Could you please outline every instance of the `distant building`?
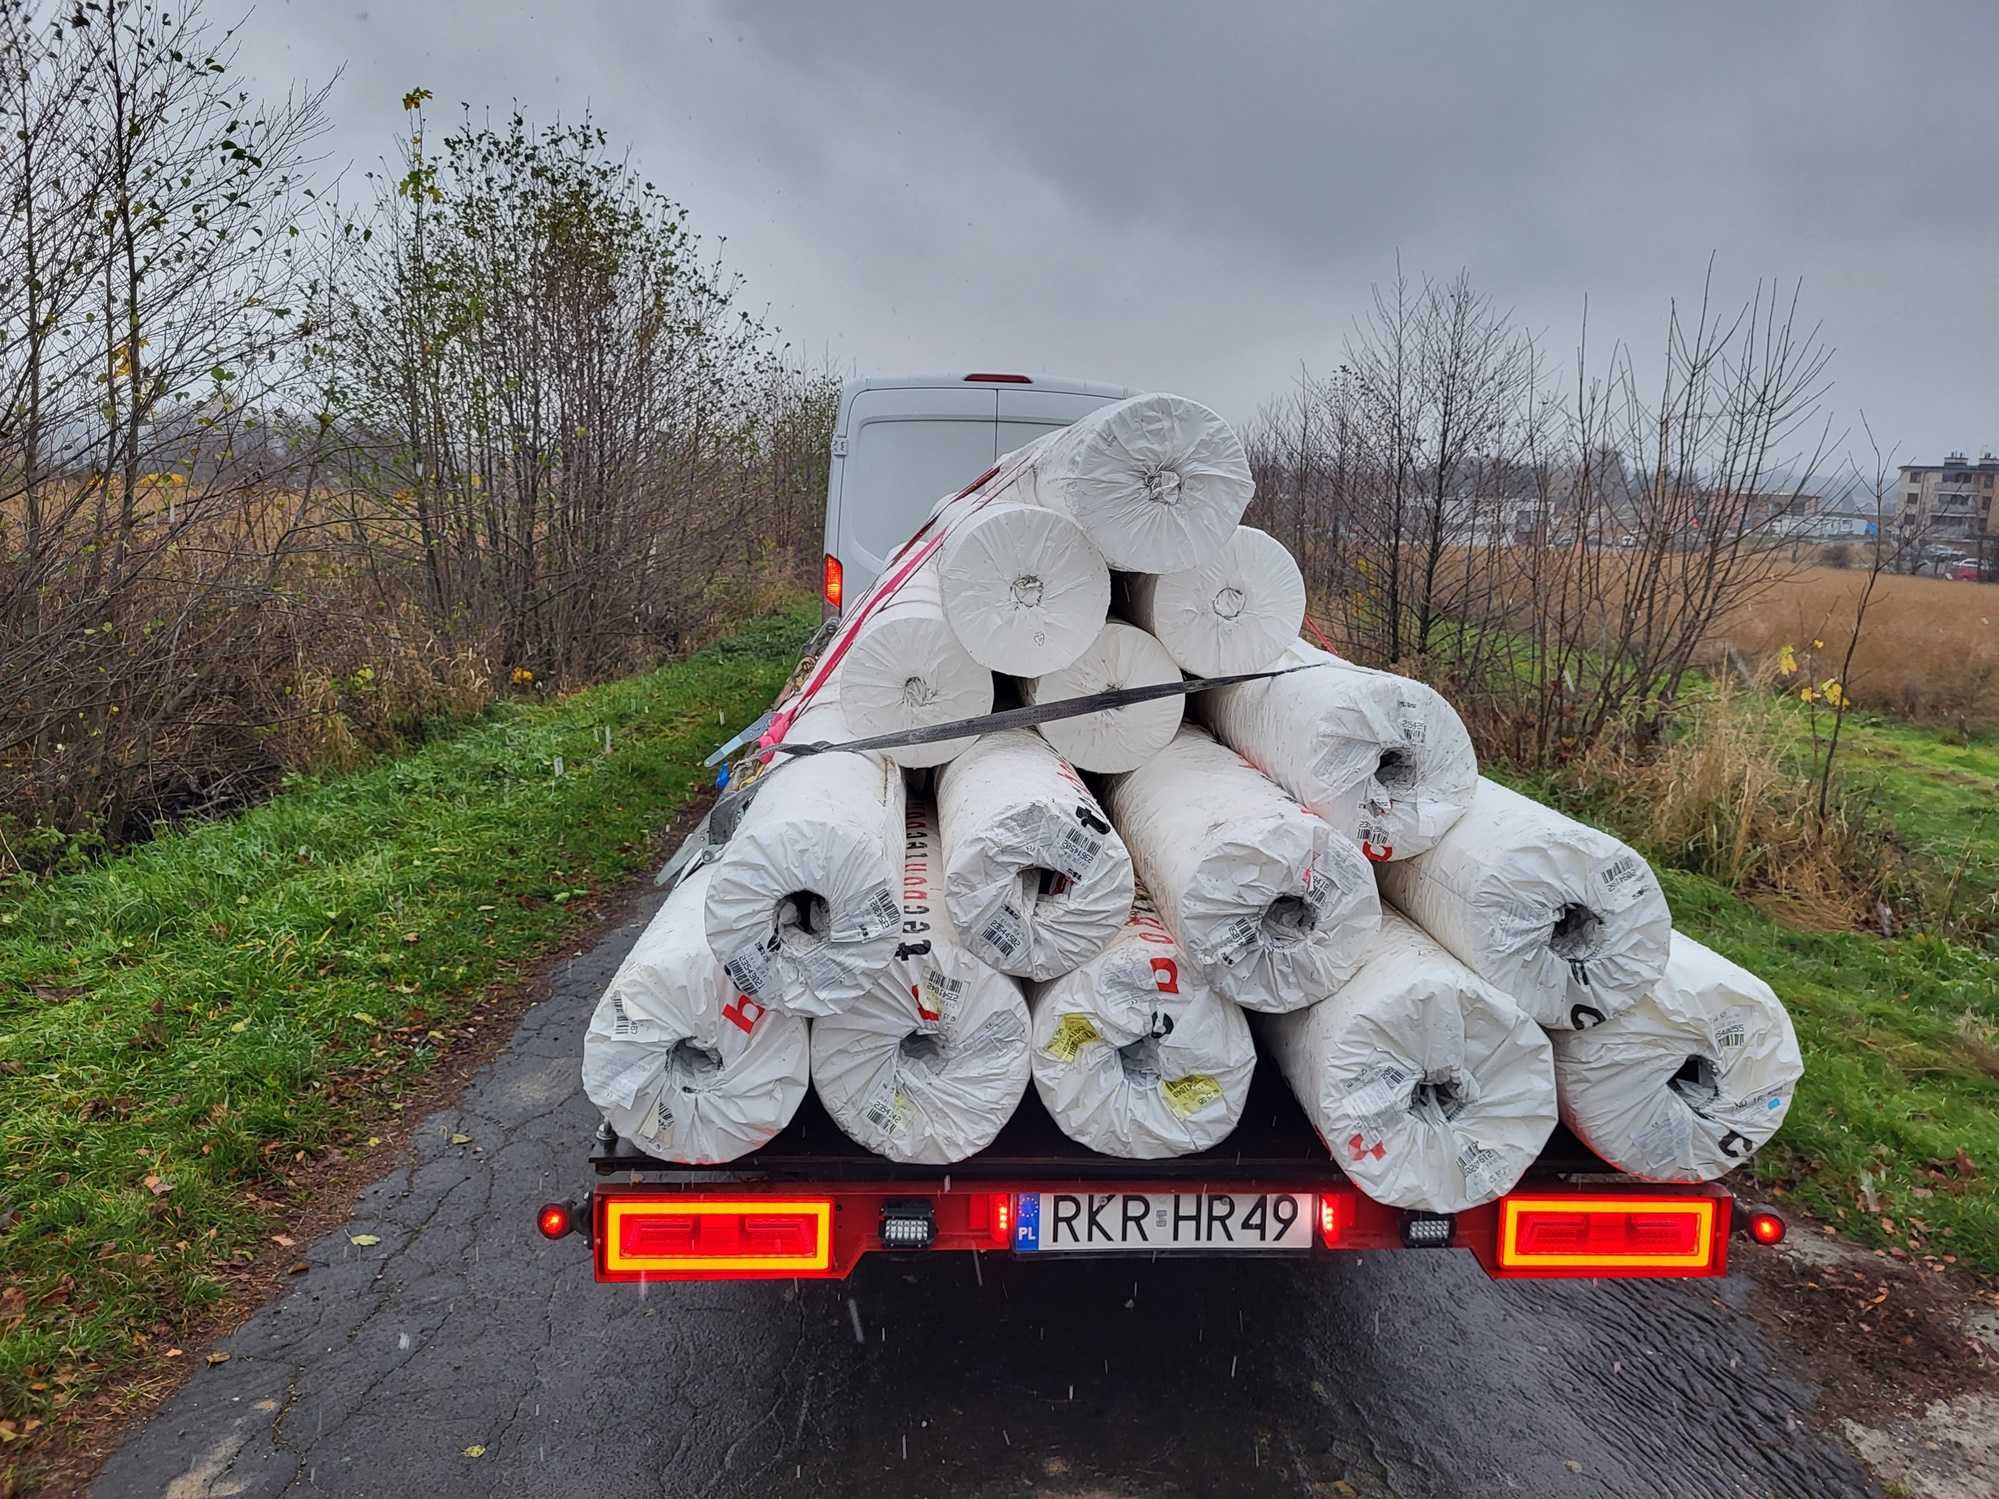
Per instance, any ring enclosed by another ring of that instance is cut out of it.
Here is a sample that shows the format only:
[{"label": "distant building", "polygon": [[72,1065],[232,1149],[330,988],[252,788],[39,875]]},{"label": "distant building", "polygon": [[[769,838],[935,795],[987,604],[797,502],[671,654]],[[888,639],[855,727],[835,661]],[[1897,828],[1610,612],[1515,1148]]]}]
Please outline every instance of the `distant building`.
[{"label": "distant building", "polygon": [[1905,540],[1945,543],[1978,539],[1995,532],[1993,517],[1995,494],[1999,494],[1999,457],[1987,452],[1974,464],[1962,453],[1948,454],[1942,463],[1900,466],[1898,520]]}]

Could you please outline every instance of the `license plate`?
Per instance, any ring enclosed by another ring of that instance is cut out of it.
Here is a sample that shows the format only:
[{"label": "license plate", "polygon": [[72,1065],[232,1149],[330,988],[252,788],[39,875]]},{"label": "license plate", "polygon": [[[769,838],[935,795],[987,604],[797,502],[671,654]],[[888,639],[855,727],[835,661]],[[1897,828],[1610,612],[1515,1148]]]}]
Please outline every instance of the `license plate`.
[{"label": "license plate", "polygon": [[1124,1194],[1040,1192],[1019,1195],[1013,1248],[1020,1251],[1137,1252],[1188,1250],[1299,1250],[1311,1242],[1311,1194],[1234,1193],[1202,1194]]}]

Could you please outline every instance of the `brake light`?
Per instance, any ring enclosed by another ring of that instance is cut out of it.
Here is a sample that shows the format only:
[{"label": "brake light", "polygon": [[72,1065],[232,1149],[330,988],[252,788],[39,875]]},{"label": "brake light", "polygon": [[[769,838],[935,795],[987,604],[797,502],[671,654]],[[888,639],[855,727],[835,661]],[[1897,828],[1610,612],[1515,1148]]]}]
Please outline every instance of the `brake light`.
[{"label": "brake light", "polygon": [[968,383],[989,383],[1032,384],[1031,378],[1023,374],[977,372],[964,375],[963,380]]},{"label": "brake light", "polygon": [[1321,1194],[1318,1198],[1318,1230],[1320,1239],[1325,1246],[1330,1248],[1338,1246],[1341,1229],[1338,1199],[1335,1194]]},{"label": "brake light", "polygon": [[1559,1276],[1635,1274],[1692,1276],[1721,1273],[1718,1224],[1721,1200],[1704,1196],[1642,1198],[1625,1195],[1595,1197],[1578,1194],[1541,1197],[1507,1197],[1501,1203],[1496,1267],[1500,1273]]},{"label": "brake light", "polygon": [[830,1199],[742,1200],[658,1198],[610,1200],[603,1205],[603,1232],[599,1237],[599,1278],[615,1282],[696,1274],[704,1278],[746,1278],[830,1274],[832,1239]]},{"label": "brake light", "polygon": [[839,559],[830,553],[823,558],[822,595],[826,603],[836,611],[841,608],[843,596],[843,568]]},{"label": "brake light", "polygon": [[1757,1242],[1767,1246],[1773,1246],[1782,1242],[1787,1231],[1785,1221],[1777,1214],[1768,1210],[1758,1210],[1751,1215],[1749,1225],[1750,1234]]}]

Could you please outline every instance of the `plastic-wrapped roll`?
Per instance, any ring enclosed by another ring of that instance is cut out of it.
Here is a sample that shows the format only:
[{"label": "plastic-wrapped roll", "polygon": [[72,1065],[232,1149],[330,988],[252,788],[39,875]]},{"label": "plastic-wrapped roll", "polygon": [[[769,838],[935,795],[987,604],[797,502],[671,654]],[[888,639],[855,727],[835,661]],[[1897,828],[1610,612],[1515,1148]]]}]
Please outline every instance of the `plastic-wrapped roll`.
[{"label": "plastic-wrapped roll", "polygon": [[937,557],[943,612],[964,652],[989,669],[1017,676],[1032,676],[1066,667],[1088,648],[1103,628],[1111,596],[1108,564],[1079,526],[1066,515],[1037,505],[997,502],[982,505],[955,519]]},{"label": "plastic-wrapped roll", "polygon": [[906,853],[900,898],[902,931],[894,959],[857,1003],[837,1016],[813,1021],[811,1029],[812,1082],[830,1116],[855,1142],[894,1161],[942,1164],[959,1161],[984,1148],[1012,1116],[1026,1088],[1029,1073],[1028,1012],[1018,984],[960,945],[941,898],[935,818],[929,807],[913,801],[908,808]]},{"label": "plastic-wrapped roll", "polygon": [[1251,1010],[1284,1011],[1312,1005],[1333,992],[1352,975],[1381,919],[1374,879],[1360,851],[1230,750],[1199,729],[1186,725],[1149,764],[1110,783],[1111,814],[1165,923],[1218,992]]},{"label": "plastic-wrapped roll", "polygon": [[[806,756],[781,756],[766,770],[714,869],[705,900],[705,927],[710,946],[740,991],[773,1008],[808,1017],[835,1013],[858,1000],[895,951],[899,915],[895,893],[901,873],[905,798],[902,772],[894,763],[877,755],[832,751]],[[837,705],[815,702],[791,724],[786,739],[836,744],[853,738]]]},{"label": "plastic-wrapped roll", "polygon": [[[990,713],[993,701],[992,673],[964,650],[944,614],[936,565],[928,564],[917,569],[865,617],[837,672],[838,702],[849,730],[856,738],[919,729]],[[940,765],[971,745],[971,737],[888,749],[882,753],[905,767]]]},{"label": "plastic-wrapped roll", "polygon": [[1342,1170],[1371,1198],[1388,1206],[1453,1214],[1493,1200],[1513,1187],[1540,1153],[1557,1119],[1550,1040],[1530,1017],[1405,920],[1387,912],[1358,972],[1330,999],[1305,1011],[1255,1018],[1259,1043],[1278,1066]]},{"label": "plastic-wrapped roll", "polygon": [[1114,1156],[1151,1159],[1183,1155],[1217,1146],[1235,1129],[1247,1098],[1257,1055],[1246,1019],[1239,1007],[1216,993],[1184,955],[1141,888],[1130,920],[1108,949],[1074,972],[1037,987],[1030,999],[1033,1078],[1042,1103],[1063,1133],[1092,1150]]},{"label": "plastic-wrapped roll", "polygon": [[[1177,695],[1052,721],[1039,726],[1038,732],[1075,767],[1092,773],[1133,771],[1170,743],[1181,722],[1185,698]],[[1114,620],[1107,622],[1094,643],[1068,667],[1020,682],[1021,697],[1028,703],[1075,698],[1112,690],[1180,681],[1181,671],[1157,640],[1137,626]]]},{"label": "plastic-wrapped roll", "polygon": [[1197,676],[1218,676],[1258,670],[1274,662],[1299,634],[1307,599],[1300,569],[1284,545],[1261,530],[1239,525],[1231,537],[1213,554],[1187,570],[1166,574],[1124,574],[1122,610],[1131,620],[1156,637],[1178,666]]},{"label": "plastic-wrapped roll", "polygon": [[1749,1158],[1781,1126],[1804,1068],[1790,1017],[1770,987],[1759,978],[1691,939],[1675,932],[1664,974],[1639,1001],[1597,1027],[1554,1034],[1555,1072],[1563,1122],[1596,1154],[1620,1171],[1655,1181],[1690,1182],[1716,1179]]},{"label": "plastic-wrapped roll", "polygon": [[1032,730],[988,734],[938,773],[937,798],[945,871],[945,900],[962,944],[1003,972],[1042,981],[1070,971],[1105,949],[1130,914],[1134,884],[1130,858],[1121,839],[1075,771]]},{"label": "plastic-wrapped roll", "polygon": [[1101,407],[1072,424],[1002,458],[987,491],[996,497],[1038,504],[1073,518],[1113,568],[1143,572],[1177,572],[1210,558],[1233,533],[1255,489],[1243,446],[1233,429],[1208,407],[1175,395],[1153,392]]},{"label": "plastic-wrapped roll", "polygon": [[1667,960],[1672,918],[1651,867],[1624,843],[1482,777],[1468,812],[1425,855],[1377,866],[1383,895],[1452,953],[1550,1029],[1583,1029],[1631,1007],[1659,979]]},{"label": "plastic-wrapped roll", "polygon": [[765,1144],[789,1123],[803,1098],[808,1080],[808,1036],[804,1020],[770,1011],[737,991],[709,950],[703,924],[704,901],[712,870],[699,870],[674,890],[621,963],[593,1016],[584,1039],[582,1078],[587,1095],[621,1136],[661,1159],[688,1164],[712,1164],[733,1160]]},{"label": "plastic-wrapped roll", "polygon": [[1272,777],[1309,809],[1358,842],[1377,860],[1404,860],[1430,849],[1463,815],[1479,784],[1477,760],[1469,735],[1454,709],[1430,687],[1402,676],[1357,667],[1297,639],[1270,666],[1286,667],[1316,662],[1312,669],[1198,694],[1190,710],[1220,738]]}]

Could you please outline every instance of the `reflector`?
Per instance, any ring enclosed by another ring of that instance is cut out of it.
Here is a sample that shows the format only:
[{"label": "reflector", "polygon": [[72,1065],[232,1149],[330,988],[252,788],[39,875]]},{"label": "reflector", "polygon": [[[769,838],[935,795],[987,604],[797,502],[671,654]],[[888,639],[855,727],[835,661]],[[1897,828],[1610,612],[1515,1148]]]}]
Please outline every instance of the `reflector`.
[{"label": "reflector", "polygon": [[837,611],[842,607],[843,591],[843,567],[839,559],[831,554],[825,554],[823,562],[822,596],[827,604]]},{"label": "reflector", "polygon": [[1318,1230],[1321,1241],[1327,1247],[1337,1247],[1341,1231],[1340,1216],[1337,1196],[1332,1194],[1320,1194],[1318,1201]]},{"label": "reflector", "polygon": [[571,1213],[567,1203],[550,1203],[542,1207],[538,1212],[537,1226],[542,1235],[551,1240],[562,1238],[570,1232],[572,1226]]},{"label": "reflector", "polygon": [[1752,1237],[1761,1244],[1773,1246],[1784,1240],[1787,1228],[1784,1220],[1774,1212],[1763,1210],[1752,1214],[1749,1226]]}]

